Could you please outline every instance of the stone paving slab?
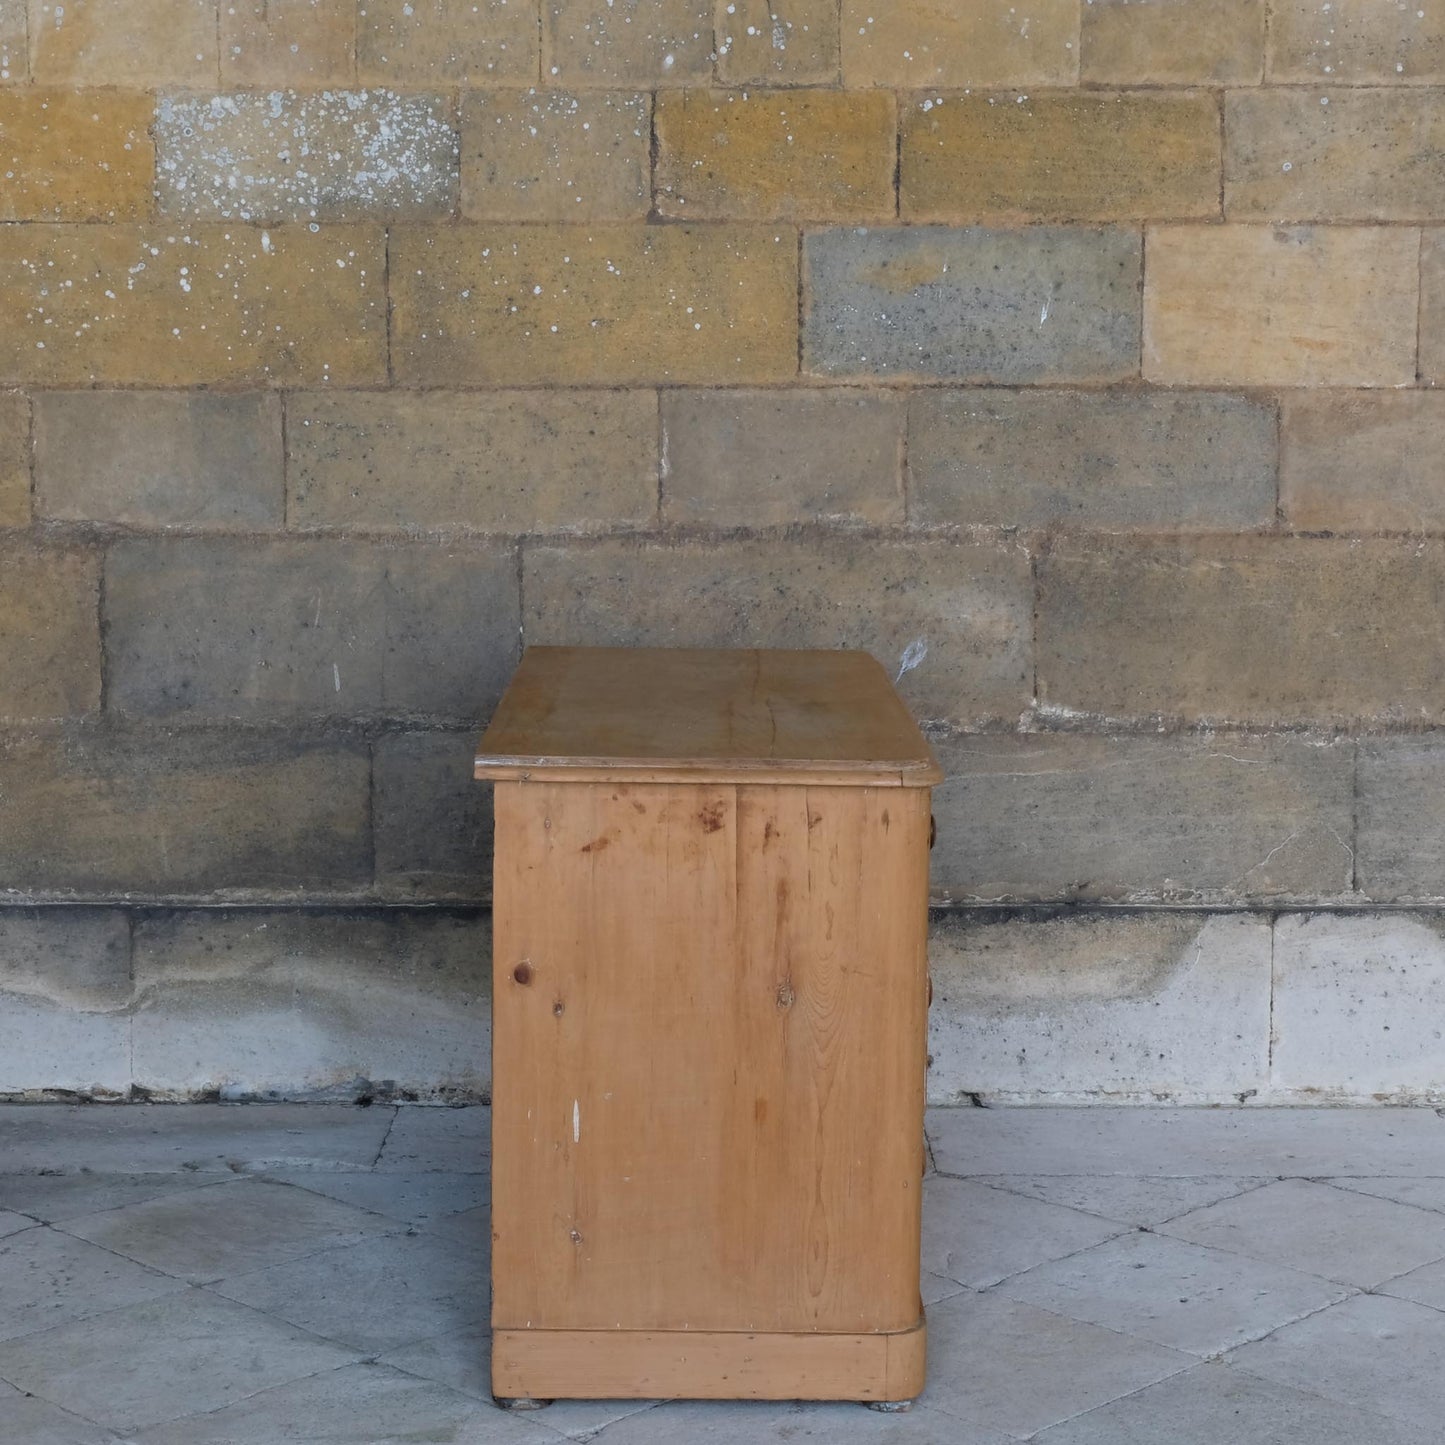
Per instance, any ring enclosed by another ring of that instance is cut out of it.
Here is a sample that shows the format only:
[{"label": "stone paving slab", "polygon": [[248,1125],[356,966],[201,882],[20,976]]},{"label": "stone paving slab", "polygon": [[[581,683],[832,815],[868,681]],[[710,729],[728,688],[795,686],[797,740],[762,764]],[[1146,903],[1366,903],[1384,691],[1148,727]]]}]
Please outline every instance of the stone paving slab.
[{"label": "stone paving slab", "polygon": [[604,1445],[896,1442],[900,1445],[1256,1445],[1436,1445],[1445,1400],[1437,1362],[1445,1347],[1445,1123],[1431,1110],[966,1109],[933,1111],[921,1282],[930,1324],[929,1383],[910,1415],[884,1415],[846,1404],[564,1400],[539,1413],[506,1414],[490,1400],[488,1114],[485,1109],[255,1106],[0,1108],[0,1445],[370,1445],[400,1439],[470,1445],[597,1441]]},{"label": "stone paving slab", "polygon": [[1402,1204],[1299,1179],[1287,1179],[1187,1214],[1159,1227],[1161,1233],[1203,1245],[1220,1248],[1367,1289],[1445,1257],[1445,1216]]},{"label": "stone paving slab", "polygon": [[1199,1356],[1208,1356],[1258,1337],[1342,1299],[1351,1292],[1347,1287],[1279,1266],[1145,1232],[1136,1232],[1004,1282],[998,1291],[1010,1297]]},{"label": "stone paving slab", "polygon": [[215,1410],[271,1387],[353,1362],[357,1355],[243,1307],[198,1290],[189,1289],[160,1299],[115,1310],[0,1345],[0,1379],[72,1410],[91,1421],[123,1431]]},{"label": "stone paving slab", "polygon": [[1254,1374],[1358,1408],[1433,1430],[1438,1441],[1441,1420],[1445,1418],[1445,1374],[1439,1367],[1445,1352],[1445,1313],[1411,1302],[1367,1293],[1231,1352],[1228,1361]]},{"label": "stone paving slab", "polygon": [[1223,1445],[1363,1445],[1438,1445],[1439,1435],[1297,1389],[1255,1377],[1223,1363],[1206,1363],[1045,1431],[1034,1438],[1041,1445]]},{"label": "stone paving slab", "polygon": [[937,1169],[955,1175],[1013,1174],[1124,1175],[1152,1178],[1200,1176],[1392,1176],[1445,1178],[1445,1120],[1431,1108],[1363,1109],[1254,1109],[1080,1108],[966,1108],[929,1110],[928,1129]]},{"label": "stone paving slab", "polygon": [[161,1171],[229,1173],[288,1168],[329,1169],[371,1169],[396,1111],[390,1108],[365,1109],[352,1105],[184,1105],[140,1106],[0,1105],[0,1174],[36,1173],[48,1170],[131,1173]]},{"label": "stone paving slab", "polygon": [[1270,1181],[1248,1177],[1154,1178],[1078,1175],[979,1175],[978,1182],[1129,1225],[1153,1226]]}]

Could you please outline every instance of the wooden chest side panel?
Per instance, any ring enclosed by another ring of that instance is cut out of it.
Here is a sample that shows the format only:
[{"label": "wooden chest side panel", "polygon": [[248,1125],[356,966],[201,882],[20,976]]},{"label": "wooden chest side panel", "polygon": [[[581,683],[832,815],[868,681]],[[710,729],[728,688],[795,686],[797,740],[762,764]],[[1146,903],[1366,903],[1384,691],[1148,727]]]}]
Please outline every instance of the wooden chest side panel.
[{"label": "wooden chest side panel", "polygon": [[494,1149],[494,1324],[510,1329],[899,1330],[916,1323],[926,972],[927,790],[691,785],[514,784],[497,786]]}]

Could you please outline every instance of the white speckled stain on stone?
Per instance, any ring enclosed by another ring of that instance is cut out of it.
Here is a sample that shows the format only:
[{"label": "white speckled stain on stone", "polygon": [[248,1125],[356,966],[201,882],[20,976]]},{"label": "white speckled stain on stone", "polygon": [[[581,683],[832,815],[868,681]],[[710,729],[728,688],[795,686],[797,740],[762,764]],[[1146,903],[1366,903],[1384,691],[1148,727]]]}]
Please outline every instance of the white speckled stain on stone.
[{"label": "white speckled stain on stone", "polygon": [[443,216],[453,212],[458,189],[459,138],[449,101],[437,95],[335,89],[309,93],[292,91],[160,96],[156,109],[157,199],[163,215],[260,221],[344,219],[356,215]]}]

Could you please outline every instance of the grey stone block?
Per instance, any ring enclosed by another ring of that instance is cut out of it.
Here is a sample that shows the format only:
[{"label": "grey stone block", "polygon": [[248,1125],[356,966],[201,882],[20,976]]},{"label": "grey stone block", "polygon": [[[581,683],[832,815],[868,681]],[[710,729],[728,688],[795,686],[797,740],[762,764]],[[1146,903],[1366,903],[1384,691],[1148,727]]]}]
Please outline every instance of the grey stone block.
[{"label": "grey stone block", "polygon": [[328,541],[247,542],[198,538],[124,541],[111,547],[106,570],[107,650],[111,706],[124,713],[152,716],[194,715],[248,719],[419,714],[473,720],[495,702],[517,658],[517,596],[515,554],[510,547],[476,545],[463,548]]},{"label": "grey stone block", "polygon": [[477,1097],[490,1085],[490,928],[483,914],[393,909],[368,913],[184,911],[151,915],[136,928],[135,1080],[154,1095],[181,1098],[219,1091],[223,1098],[270,1094],[286,1098]]},{"label": "grey stone block", "polygon": [[891,229],[824,230],[805,237],[806,299],[803,327],[804,370],[824,375],[927,376],[1009,384],[1119,380],[1139,374],[1142,248],[1140,233],[1132,229],[1033,227],[1016,230],[914,226]]},{"label": "grey stone block", "polygon": [[909,513],[913,523],[1040,527],[1068,525],[1107,529],[1228,530],[1266,526],[1274,521],[1276,448],[1274,408],[1251,398],[1206,393],[972,390],[918,390],[909,400]]},{"label": "grey stone block", "polygon": [[1241,903],[1256,900],[1329,900],[1350,894],[1352,873],[1353,745],[1275,737],[1103,736],[1070,733],[959,737],[934,743],[949,779],[933,793],[938,835],[932,868],[934,897],[954,902],[1063,901]]},{"label": "grey stone block", "polygon": [[373,748],[373,817],[377,892],[397,899],[451,899],[480,902],[490,898],[493,831],[492,787],[472,779],[478,729],[461,732],[402,733],[379,738]]},{"label": "grey stone block", "polygon": [[936,922],[929,950],[934,996],[930,1016],[930,1099],[953,1103],[973,1093],[1027,1101],[1171,1098],[1183,1102],[1222,1102],[1265,1086],[1268,1074],[1270,1014],[1270,925],[1264,918],[1168,913],[1039,916],[996,914],[946,916]]},{"label": "grey stone block", "polygon": [[1358,887],[1367,898],[1378,902],[1445,900],[1445,736],[1427,735],[1361,741],[1359,748],[1358,779]]},{"label": "grey stone block", "polygon": [[0,735],[0,796],[5,797],[6,825],[0,832],[0,885],[15,896],[52,897],[140,894],[151,898],[184,895],[244,897],[356,892],[371,882],[367,749],[359,743],[264,733],[79,730],[58,734]]},{"label": "grey stone block", "polygon": [[281,527],[285,518],[280,398],[270,393],[79,391],[40,394],[34,399],[37,511],[42,518],[117,523],[149,528],[238,529]]},{"label": "grey stone block", "polygon": [[895,677],[905,700],[922,717],[959,723],[1016,716],[1028,700],[1031,593],[1028,559],[1019,548],[943,539],[903,544],[860,538],[657,544],[616,542],[528,548],[524,557],[525,635],[529,643],[751,647],[849,647],[870,650]]}]

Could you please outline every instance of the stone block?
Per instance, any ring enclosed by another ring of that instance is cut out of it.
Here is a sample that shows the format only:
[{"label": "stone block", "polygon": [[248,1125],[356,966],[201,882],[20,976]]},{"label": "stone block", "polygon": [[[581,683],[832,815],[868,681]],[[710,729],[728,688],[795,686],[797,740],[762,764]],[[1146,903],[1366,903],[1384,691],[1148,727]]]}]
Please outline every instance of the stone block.
[{"label": "stone block", "polygon": [[642,88],[704,83],[712,78],[714,43],[711,0],[542,0],[542,75],[544,82],[565,85],[634,86]]},{"label": "stone block", "polygon": [[1267,76],[1271,81],[1310,84],[1417,84],[1445,82],[1445,12],[1423,0],[1403,5],[1385,0],[1369,0],[1362,4],[1332,4],[1327,10],[1319,0],[1274,0],[1271,6]]},{"label": "stone block", "polygon": [[689,90],[659,93],[653,123],[658,146],[653,178],[659,214],[683,219],[730,220],[859,221],[890,218],[895,214],[894,175],[897,158],[897,123],[894,97],[879,91]]},{"label": "stone block", "polygon": [[1445,780],[1445,738],[1429,733],[1410,737],[1362,740],[1359,746],[1358,783],[1358,888],[1366,898],[1378,902],[1445,900]]},{"label": "stone block", "polygon": [[933,389],[916,391],[909,400],[909,520],[927,525],[954,524],[1036,528],[1068,525],[1109,530],[1242,529],[1269,525],[1275,517],[1276,424],[1273,408],[1257,399],[1205,392]]},{"label": "stone block", "polygon": [[114,523],[145,528],[248,529],[282,526],[285,510],[280,399],[269,393],[75,391],[42,393],[34,398],[37,513],[44,519]]},{"label": "stone block", "polygon": [[1141,245],[1136,231],[1033,226],[1019,231],[919,226],[878,230],[829,230],[809,233],[804,240],[805,286],[803,362],[806,371],[821,375],[925,376],[1006,384],[1121,380],[1138,374]]},{"label": "stone block", "polygon": [[539,32],[536,0],[368,0],[363,10],[358,10],[356,39],[358,78],[364,83],[435,86],[536,80],[539,62]]},{"label": "stone block", "polygon": [[1150,380],[1178,385],[1395,386],[1413,382],[1419,232],[1408,228],[1224,226],[1176,226],[1149,228],[1144,303],[1144,376]]},{"label": "stone block", "polygon": [[316,86],[345,84],[354,78],[358,8],[355,0],[221,0],[219,6],[220,78],[223,84],[239,86]]},{"label": "stone block", "polygon": [[1225,97],[1225,212],[1230,220],[1413,221],[1445,216],[1445,174],[1435,162],[1445,145],[1445,91],[1415,89],[1281,88],[1232,91]]},{"label": "stone block", "polygon": [[0,0],[0,84],[20,84],[29,80],[27,0]]},{"label": "stone block", "polygon": [[895,0],[881,7],[870,0],[841,0],[842,79],[848,87],[879,86],[902,89],[947,86],[976,88],[1073,85],[1079,77],[1079,7],[1075,0],[1039,0],[1024,17],[1010,0],[974,0],[962,5],[949,0]]},{"label": "stone block", "polygon": [[392,234],[390,257],[393,365],[403,384],[628,384],[771,381],[793,376],[797,367],[797,240],[791,229],[768,226],[521,225],[497,224],[437,228],[405,227]]},{"label": "stone block", "polygon": [[0,720],[29,721],[66,718],[93,712],[101,705],[101,674],[99,619],[100,560],[89,551],[40,545],[18,538],[0,541]]},{"label": "stone block", "polygon": [[1438,484],[1438,459],[1445,454],[1445,393],[1425,390],[1397,391],[1289,392],[1282,398],[1280,500],[1283,517],[1295,529],[1352,534],[1382,531],[1435,532],[1445,530],[1445,497]]},{"label": "stone block", "polygon": [[88,1096],[121,1094],[129,1085],[131,932],[126,914],[118,910],[74,908],[0,909],[0,1095],[28,1094],[44,1097],[71,1090]]},{"label": "stone block", "polygon": [[493,814],[491,786],[472,779],[478,729],[398,733],[379,738],[373,747],[373,824],[375,832],[376,887],[384,895],[397,899],[486,901],[491,897]]},{"label": "stone block", "polygon": [[368,912],[182,910],[152,913],[137,922],[135,956],[134,1074],[137,1083],[162,1096],[184,1098],[219,1090],[223,1097],[278,1096],[290,1099],[478,1097],[490,1086],[490,971],[489,920],[485,914],[394,909]]},{"label": "stone block", "polygon": [[153,107],[148,95],[112,90],[76,90],[48,87],[0,88],[0,163],[6,182],[0,193],[0,221],[111,221],[136,219],[149,211],[153,181],[153,147],[148,132]]},{"label": "stone block", "polygon": [[129,731],[116,733],[74,729],[62,734],[0,734],[0,795],[6,799],[6,828],[0,832],[0,886],[16,898],[99,897],[138,894],[150,897],[295,898],[352,894],[368,887],[372,875],[367,752],[364,744],[264,733]]},{"label": "stone block", "polygon": [[900,157],[900,215],[910,221],[1021,223],[1212,217],[1219,214],[1220,143],[1218,102],[1210,93],[1191,91],[1092,92],[1056,91],[1037,94],[988,93],[915,97],[903,106]]},{"label": "stone block", "polygon": [[841,538],[664,544],[615,541],[525,549],[523,580],[525,637],[529,644],[862,648],[871,651],[899,682],[900,692],[918,716],[962,725],[1017,715],[1028,699],[1031,596],[1028,559],[1018,548],[947,540],[902,543]]},{"label": "stone block", "polygon": [[1039,699],[1046,712],[1246,724],[1429,724],[1445,719],[1445,676],[1439,664],[1438,599],[1445,587],[1445,552],[1438,543],[1245,536],[1122,542],[1065,539],[1039,560],[1037,647]]},{"label": "stone block", "polygon": [[542,221],[625,220],[645,217],[651,208],[650,103],[647,95],[633,92],[530,90],[471,91],[462,99],[462,211],[468,219]]},{"label": "stone block", "polygon": [[1032,901],[1236,905],[1271,900],[1315,901],[1345,898],[1352,888],[1354,745],[1235,735],[1225,738],[1037,734],[1021,736],[970,736],[936,741],[935,750],[949,777],[933,794],[938,838],[932,859],[933,898],[954,904]]},{"label": "stone block", "polygon": [[1277,1094],[1310,1103],[1370,1100],[1387,1103],[1438,1103],[1445,1099],[1445,1050],[1440,1021],[1445,1002],[1445,941],[1438,914],[1391,913],[1287,915],[1275,927],[1273,1088]]},{"label": "stone block", "polygon": [[887,525],[903,521],[901,462],[906,397],[885,392],[830,388],[777,390],[668,390],[662,393],[661,421],[666,463],[662,483],[662,511],[666,521],[730,527],[767,527],[802,522],[834,522]]},{"label": "stone block", "polygon": [[1261,80],[1265,37],[1265,0],[1089,0],[1082,10],[1081,75],[1086,83],[1126,85],[1255,85]]},{"label": "stone block", "polygon": [[1264,1088],[1268,1077],[1270,1014],[1270,924],[1267,918],[1182,912],[1126,913],[989,913],[946,915],[935,922],[929,948],[934,991],[930,1017],[929,1100],[940,1103],[964,1103],[970,1093],[1019,1102],[1120,1102],[1232,1103],[1242,1091]]},{"label": "stone block", "polygon": [[456,209],[459,190],[459,142],[452,100],[441,95],[384,90],[301,91],[161,94],[155,112],[157,197],[160,214],[180,219],[273,222],[383,218],[400,220],[450,216]]},{"label": "stone block", "polygon": [[839,7],[835,0],[716,0],[715,27],[718,79],[725,84],[825,84],[837,81],[840,61]]},{"label": "stone block", "polygon": [[30,401],[24,395],[0,393],[0,528],[23,527],[29,523],[31,515],[31,439]]},{"label": "stone block", "polygon": [[1430,385],[1445,384],[1445,232],[1440,228],[1429,228],[1423,232],[1420,256],[1420,283],[1418,379]]},{"label": "stone block", "polygon": [[289,520],[292,526],[380,530],[468,529],[501,533],[548,532],[649,524],[657,514],[657,395],[650,391],[506,391],[487,393],[301,393],[288,399]]},{"label": "stone block", "polygon": [[110,708],[132,716],[237,718],[246,720],[418,715],[471,721],[496,701],[517,660],[518,604],[515,553],[509,546],[392,546],[343,540],[245,542],[219,538],[126,540],[113,544],[107,560],[105,605]]},{"label": "stone block", "polygon": [[265,231],[207,222],[170,230],[156,224],[0,226],[0,310],[11,322],[0,334],[0,384],[191,386],[209,384],[360,384],[387,380],[384,232],[374,227],[330,227],[315,233],[300,225]]},{"label": "stone block", "polygon": [[29,49],[31,78],[37,82],[106,86],[120,82],[140,88],[158,84],[197,85],[215,84],[218,72],[217,0],[29,0]]}]

